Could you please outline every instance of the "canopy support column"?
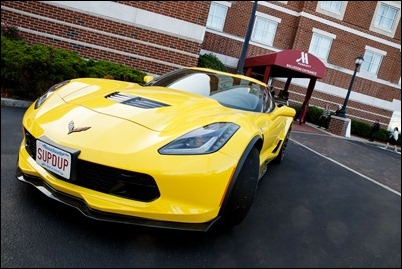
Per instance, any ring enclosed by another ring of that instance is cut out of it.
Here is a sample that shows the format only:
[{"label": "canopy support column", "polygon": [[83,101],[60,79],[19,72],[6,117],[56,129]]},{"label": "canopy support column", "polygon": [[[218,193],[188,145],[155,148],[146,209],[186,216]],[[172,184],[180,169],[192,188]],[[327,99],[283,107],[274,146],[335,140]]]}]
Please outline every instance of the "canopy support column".
[{"label": "canopy support column", "polygon": [[305,123],[305,115],[307,114],[309,102],[313,92],[316,82],[316,78],[311,78],[309,83],[306,95],[302,106],[299,118],[299,124]]},{"label": "canopy support column", "polygon": [[269,77],[271,69],[271,66],[269,65],[267,65],[265,69],[263,80],[263,82],[267,84]]},{"label": "canopy support column", "polygon": [[248,67],[245,74],[246,76],[251,77],[252,71],[252,67]]},{"label": "canopy support column", "polygon": [[291,83],[292,78],[290,77],[288,77],[284,87],[284,91],[287,92],[288,92],[289,87]]}]

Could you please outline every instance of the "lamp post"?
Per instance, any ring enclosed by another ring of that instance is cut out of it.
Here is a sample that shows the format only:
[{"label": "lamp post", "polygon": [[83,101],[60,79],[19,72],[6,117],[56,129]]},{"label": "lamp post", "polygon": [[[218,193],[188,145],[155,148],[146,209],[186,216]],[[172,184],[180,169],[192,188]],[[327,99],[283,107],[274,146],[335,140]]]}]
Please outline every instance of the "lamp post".
[{"label": "lamp post", "polygon": [[338,111],[337,116],[344,117],[345,117],[346,112],[346,108],[349,98],[355,78],[357,71],[362,63],[363,63],[364,59],[362,56],[358,56],[355,60],[355,69],[353,74],[351,80],[346,97],[343,104],[342,108]]},{"label": "lamp post", "polygon": [[243,69],[247,52],[251,35],[252,33],[255,17],[257,6],[258,1],[254,1],[254,2],[251,14],[245,39],[242,49],[237,68],[237,74],[243,74]]}]

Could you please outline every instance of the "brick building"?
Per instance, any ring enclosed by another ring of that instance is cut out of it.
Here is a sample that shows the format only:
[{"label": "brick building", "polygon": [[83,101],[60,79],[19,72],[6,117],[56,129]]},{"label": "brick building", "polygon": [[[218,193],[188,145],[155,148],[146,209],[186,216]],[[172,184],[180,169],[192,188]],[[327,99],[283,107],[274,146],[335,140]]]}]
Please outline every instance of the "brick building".
[{"label": "brick building", "polygon": [[[30,43],[40,43],[75,51],[85,58],[102,59],[120,63],[153,74],[158,75],[177,68],[196,65],[200,54],[213,53],[231,70],[236,70],[249,23],[254,1],[1,1],[1,21],[18,27],[23,38]],[[363,56],[365,60],[356,76],[347,107],[347,117],[370,123],[378,118],[382,126],[401,127],[401,1],[258,1],[247,56],[253,56],[292,49],[299,49],[310,53],[321,59],[327,68],[325,76],[315,86],[310,105],[322,107],[327,103],[331,103],[333,109],[345,99],[355,66],[354,61],[357,56]],[[307,82],[302,79],[292,79],[289,101],[299,104],[303,101]],[[284,80],[274,78],[270,83],[274,86],[283,87]]]}]

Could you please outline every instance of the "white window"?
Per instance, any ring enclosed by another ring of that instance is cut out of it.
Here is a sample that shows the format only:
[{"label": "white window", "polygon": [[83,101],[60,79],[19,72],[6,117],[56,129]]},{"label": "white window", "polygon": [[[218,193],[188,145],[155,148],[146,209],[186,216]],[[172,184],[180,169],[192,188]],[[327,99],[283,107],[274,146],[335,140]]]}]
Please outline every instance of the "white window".
[{"label": "white window", "polygon": [[376,9],[370,26],[370,30],[390,37],[394,37],[400,18],[400,14],[401,6],[400,1],[378,1]]},{"label": "white window", "polygon": [[398,9],[389,5],[382,3],[381,4],[380,9],[375,18],[375,22],[374,23],[375,27],[382,28],[389,31],[393,29],[393,27],[395,24],[396,18],[399,11]]},{"label": "white window", "polygon": [[335,35],[328,33],[319,30],[314,28],[313,30],[313,34],[310,45],[309,49],[309,53],[310,53],[319,58],[325,61],[327,61],[332,44],[333,39],[335,39]]},{"label": "white window", "polygon": [[346,9],[347,1],[319,1],[317,5],[316,10],[318,12],[335,18],[341,20],[343,19],[344,15]]},{"label": "white window", "polygon": [[271,46],[273,45],[273,43],[277,28],[277,22],[273,21],[260,17],[256,16],[252,33],[251,40],[256,42]]},{"label": "white window", "polygon": [[321,9],[324,9],[337,14],[340,14],[342,10],[343,1],[320,1]]},{"label": "white window", "polygon": [[373,74],[377,75],[380,67],[383,56],[379,53],[373,52],[375,51],[366,50],[364,56],[363,55],[364,61],[361,66],[360,70],[363,71]]},{"label": "white window", "polygon": [[228,8],[228,7],[229,6],[214,2],[211,2],[211,4],[208,16],[207,23],[207,27],[210,28],[220,31],[223,31],[224,26]]}]

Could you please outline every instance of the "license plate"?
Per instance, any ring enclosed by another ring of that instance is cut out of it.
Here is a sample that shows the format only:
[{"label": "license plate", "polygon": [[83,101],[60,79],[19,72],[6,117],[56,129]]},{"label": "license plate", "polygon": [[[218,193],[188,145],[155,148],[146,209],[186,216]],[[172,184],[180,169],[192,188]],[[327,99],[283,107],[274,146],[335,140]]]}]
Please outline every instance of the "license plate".
[{"label": "license plate", "polygon": [[61,149],[39,140],[37,140],[36,145],[36,161],[39,165],[48,170],[67,179],[70,179],[71,173],[72,161],[72,157],[71,153]]}]

